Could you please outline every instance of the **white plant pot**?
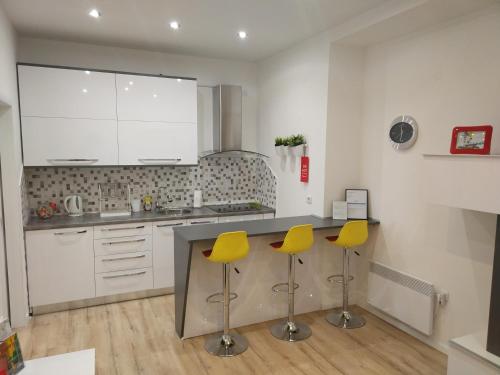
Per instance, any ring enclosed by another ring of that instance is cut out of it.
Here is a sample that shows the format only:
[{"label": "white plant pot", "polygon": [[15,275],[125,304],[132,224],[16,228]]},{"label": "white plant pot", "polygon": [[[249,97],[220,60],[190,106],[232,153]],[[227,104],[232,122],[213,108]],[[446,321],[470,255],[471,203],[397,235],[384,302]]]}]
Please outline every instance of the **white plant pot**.
[{"label": "white plant pot", "polygon": [[280,156],[285,156],[287,153],[286,146],[275,146],[275,150],[277,155]]},{"label": "white plant pot", "polygon": [[304,152],[304,149],[305,145],[301,145],[297,146],[289,146],[289,150],[290,154],[296,157],[300,157],[303,156]]}]

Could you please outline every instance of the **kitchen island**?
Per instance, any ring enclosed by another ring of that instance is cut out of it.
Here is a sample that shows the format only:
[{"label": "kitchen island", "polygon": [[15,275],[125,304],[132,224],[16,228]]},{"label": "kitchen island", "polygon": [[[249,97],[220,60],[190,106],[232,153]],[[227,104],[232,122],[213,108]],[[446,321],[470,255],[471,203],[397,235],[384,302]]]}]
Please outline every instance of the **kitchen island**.
[{"label": "kitchen island", "polygon": [[[296,296],[296,310],[297,314],[328,308],[338,304],[340,300],[340,293],[334,293],[325,278],[336,271],[341,264],[341,252],[329,245],[324,237],[338,231],[347,221],[320,218],[315,216],[291,217],[174,228],[175,298],[175,322],[177,335],[182,339],[220,331],[222,327],[222,304],[206,302],[208,295],[221,291],[222,281],[221,265],[206,261],[201,251],[211,248],[219,233],[243,230],[249,234],[250,252],[248,257],[233,264],[239,270],[231,276],[231,292],[237,293],[239,297],[231,302],[231,328],[279,318],[287,314],[287,293],[273,293],[270,288],[274,283],[287,281],[287,256],[271,250],[269,243],[281,240],[291,226],[303,224],[312,224],[315,231],[315,244],[311,250],[300,254],[301,263],[296,266],[296,281],[301,284]],[[369,218],[369,225],[379,224],[377,220]]]}]

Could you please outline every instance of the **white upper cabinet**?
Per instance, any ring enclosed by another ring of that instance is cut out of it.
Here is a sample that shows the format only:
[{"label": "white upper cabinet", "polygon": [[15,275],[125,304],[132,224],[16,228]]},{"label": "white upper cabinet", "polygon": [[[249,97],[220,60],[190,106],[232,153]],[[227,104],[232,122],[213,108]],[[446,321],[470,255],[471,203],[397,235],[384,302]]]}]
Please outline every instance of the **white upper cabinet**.
[{"label": "white upper cabinet", "polygon": [[80,165],[84,166],[91,165],[118,165],[117,120],[100,120],[78,119],[33,117],[21,117],[22,123],[24,166],[72,166]]},{"label": "white upper cabinet", "polygon": [[197,164],[198,160],[197,141],[197,128],[196,124],[130,121],[118,121],[119,151],[119,165],[192,165]]},{"label": "white upper cabinet", "polygon": [[116,119],[116,97],[115,74],[80,70],[42,67],[21,65],[18,67],[21,116],[83,119],[96,119],[107,120]]},{"label": "white upper cabinet", "polygon": [[121,74],[116,74],[117,102],[117,110],[118,120],[161,122],[175,123],[179,124],[186,123],[197,124],[197,84],[196,80],[157,77]]}]

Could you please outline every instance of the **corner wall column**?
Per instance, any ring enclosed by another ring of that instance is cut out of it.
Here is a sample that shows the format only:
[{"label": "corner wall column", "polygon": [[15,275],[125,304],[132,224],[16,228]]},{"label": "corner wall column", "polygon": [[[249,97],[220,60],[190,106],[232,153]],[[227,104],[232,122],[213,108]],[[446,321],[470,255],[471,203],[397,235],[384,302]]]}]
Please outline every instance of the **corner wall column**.
[{"label": "corner wall column", "polygon": [[486,350],[500,357],[500,215],[497,215],[496,237],[495,242],[495,251],[493,265],[493,269],[491,293],[490,308],[488,329],[487,348]]}]

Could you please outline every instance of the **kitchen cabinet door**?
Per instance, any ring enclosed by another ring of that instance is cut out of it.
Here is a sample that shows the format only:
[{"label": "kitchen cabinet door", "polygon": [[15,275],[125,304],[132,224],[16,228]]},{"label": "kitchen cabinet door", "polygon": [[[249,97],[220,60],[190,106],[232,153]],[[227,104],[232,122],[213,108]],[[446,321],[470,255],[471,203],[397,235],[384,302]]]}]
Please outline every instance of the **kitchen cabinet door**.
[{"label": "kitchen cabinet door", "polygon": [[134,75],[118,74],[116,76],[117,100],[117,112],[119,120],[125,120],[182,123],[197,124],[197,84],[196,80],[192,80]]},{"label": "kitchen cabinet door", "polygon": [[23,117],[21,118],[22,126],[22,137],[24,161],[24,166],[72,165],[118,165],[117,120],[100,120],[30,117]]},{"label": "kitchen cabinet door", "polygon": [[198,163],[198,157],[197,128],[195,124],[173,124],[162,122],[118,121],[119,165],[193,165]]},{"label": "kitchen cabinet door", "polygon": [[25,116],[108,120],[116,119],[116,97],[115,74],[111,73],[94,72],[82,70],[55,68],[19,65],[18,69],[19,75],[19,88],[21,115]]},{"label": "kitchen cabinet door", "polygon": [[95,297],[94,259],[93,244],[93,227],[81,227],[65,229],[33,231],[26,232],[26,244],[29,297],[31,306],[39,306],[78,300]]},{"label": "kitchen cabinet door", "polygon": [[158,222],[153,224],[153,258],[154,288],[174,288],[174,237],[173,228],[179,226],[186,225],[186,220],[176,220],[172,221]]},{"label": "kitchen cabinet door", "polygon": [[264,219],[262,214],[252,214],[250,215],[243,215],[223,216],[219,217],[219,223],[235,222],[244,221],[248,221]]}]

